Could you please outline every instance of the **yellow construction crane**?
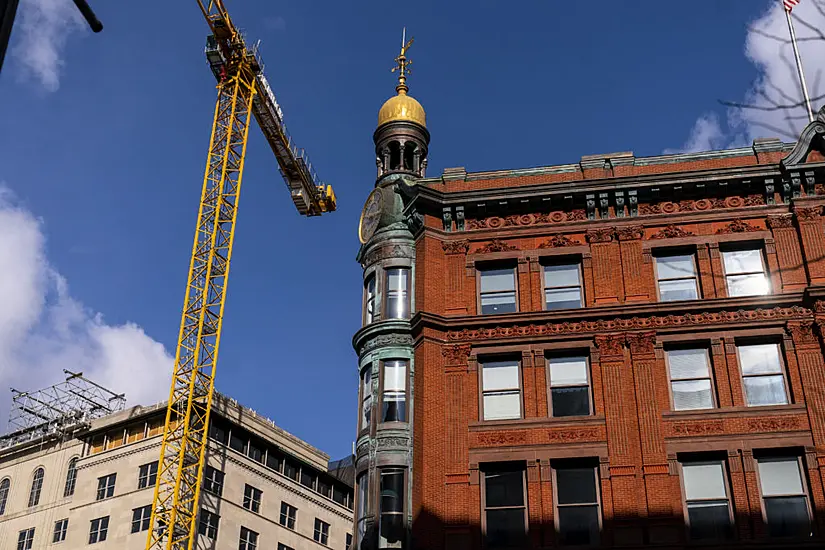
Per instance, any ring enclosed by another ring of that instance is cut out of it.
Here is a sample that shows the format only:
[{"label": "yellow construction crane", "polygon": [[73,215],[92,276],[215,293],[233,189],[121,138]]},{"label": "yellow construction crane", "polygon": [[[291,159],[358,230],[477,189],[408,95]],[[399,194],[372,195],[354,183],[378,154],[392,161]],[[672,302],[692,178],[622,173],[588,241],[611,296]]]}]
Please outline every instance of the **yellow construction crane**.
[{"label": "yellow construction crane", "polygon": [[256,47],[250,48],[230,18],[222,0],[196,0],[211,30],[206,47],[207,60],[218,81],[218,95],[201,197],[163,436],[147,549],[191,550],[194,544],[210,412],[238,203],[251,115],[255,117],[275,155],[282,175],[300,215],[313,216],[336,210],[336,201],[331,187],[319,183],[303,150],[295,148],[285,126],[281,110],[264,75]]}]

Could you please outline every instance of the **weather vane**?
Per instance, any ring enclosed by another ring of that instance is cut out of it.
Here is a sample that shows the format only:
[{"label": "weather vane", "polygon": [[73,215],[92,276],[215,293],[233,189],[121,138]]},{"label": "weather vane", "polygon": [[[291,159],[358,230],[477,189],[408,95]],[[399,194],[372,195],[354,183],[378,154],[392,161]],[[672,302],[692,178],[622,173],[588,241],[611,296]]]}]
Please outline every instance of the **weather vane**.
[{"label": "weather vane", "polygon": [[406,56],[407,51],[415,39],[413,38],[406,42],[406,29],[404,26],[402,33],[402,38],[400,55],[395,58],[396,66],[392,68],[392,72],[399,71],[398,84],[396,89],[400,94],[403,90],[404,94],[408,89],[406,82],[406,75],[411,72],[410,66],[412,63]]}]

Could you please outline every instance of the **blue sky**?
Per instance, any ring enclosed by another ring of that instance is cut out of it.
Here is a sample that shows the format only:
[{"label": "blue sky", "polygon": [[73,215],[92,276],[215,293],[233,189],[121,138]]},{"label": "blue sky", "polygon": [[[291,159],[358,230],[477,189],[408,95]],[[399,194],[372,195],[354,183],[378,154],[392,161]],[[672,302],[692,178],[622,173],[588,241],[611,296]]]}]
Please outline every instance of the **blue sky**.
[{"label": "blue sky", "polygon": [[[759,127],[759,115],[730,113],[717,100],[747,100],[768,74],[794,94],[795,82],[769,62],[777,46],[748,34],[747,25],[755,21],[783,32],[777,10],[763,18],[772,1],[732,0],[687,3],[654,1],[510,2],[281,2],[227,0],[229,10],[251,40],[261,39],[266,72],[294,138],[308,150],[320,177],[333,184],[340,201],[338,213],[307,220],[294,211],[272,154],[256,127],[251,130],[219,366],[218,388],[336,457],[348,453],[355,433],[357,376],[351,338],[360,323],[361,273],[356,258],[358,213],[375,180],[372,137],[378,108],[393,91],[392,63],[404,24],[415,39],[410,92],[426,107],[431,135],[429,175],[455,165],[474,171],[576,162],[582,155],[631,150],[641,157],[671,149],[703,149],[750,143],[755,135],[777,135]],[[83,368],[142,402],[167,396],[165,353],[174,350],[215,97],[214,81],[202,54],[207,29],[195,2],[169,2],[148,12],[141,3],[91,2],[105,28],[95,36],[71,20],[74,8],[70,0],[25,0],[0,82],[0,121],[0,263],[26,265],[0,277],[0,295],[18,308],[0,315],[0,385],[31,389],[60,378],[59,368]],[[798,14],[819,17],[804,1]],[[822,62],[809,53],[812,76]],[[3,388],[0,409],[9,403]]]}]

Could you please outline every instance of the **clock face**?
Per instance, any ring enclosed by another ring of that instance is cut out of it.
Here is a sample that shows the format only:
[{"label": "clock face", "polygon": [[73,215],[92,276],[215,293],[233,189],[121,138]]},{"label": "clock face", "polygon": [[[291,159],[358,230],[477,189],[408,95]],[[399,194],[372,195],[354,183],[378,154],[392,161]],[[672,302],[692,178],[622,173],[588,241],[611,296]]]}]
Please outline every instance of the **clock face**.
[{"label": "clock face", "polygon": [[382,194],[380,189],[375,189],[369,196],[363,208],[359,228],[359,238],[362,243],[366,243],[372,236],[375,232],[378,226],[380,220],[382,208]]}]

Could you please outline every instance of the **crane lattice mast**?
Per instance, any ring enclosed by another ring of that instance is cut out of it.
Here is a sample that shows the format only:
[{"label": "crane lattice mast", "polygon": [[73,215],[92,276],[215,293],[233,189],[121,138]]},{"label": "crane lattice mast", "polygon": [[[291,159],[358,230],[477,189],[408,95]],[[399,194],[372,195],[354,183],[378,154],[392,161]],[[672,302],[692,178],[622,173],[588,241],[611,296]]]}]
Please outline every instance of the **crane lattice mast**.
[{"label": "crane lattice mast", "polygon": [[209,422],[238,203],[251,115],[256,118],[277,159],[280,171],[289,188],[292,199],[300,214],[313,217],[336,209],[335,196],[330,186],[319,183],[305,153],[294,146],[284,124],[282,112],[264,76],[256,48],[248,48],[241,34],[232,22],[221,0],[197,0],[211,30],[206,49],[207,60],[218,81],[218,94],[193,246],[163,437],[149,533],[146,550],[191,550],[194,544]]}]

